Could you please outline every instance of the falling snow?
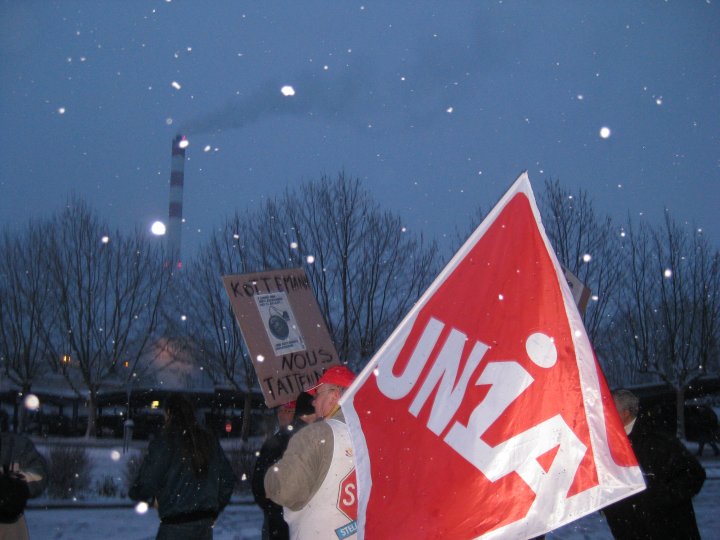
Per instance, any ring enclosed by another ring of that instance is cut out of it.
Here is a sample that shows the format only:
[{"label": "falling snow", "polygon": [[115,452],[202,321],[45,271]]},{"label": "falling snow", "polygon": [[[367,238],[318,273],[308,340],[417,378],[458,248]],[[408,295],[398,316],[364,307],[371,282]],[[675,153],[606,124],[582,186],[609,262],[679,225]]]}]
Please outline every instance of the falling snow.
[{"label": "falling snow", "polygon": [[[75,9],[71,4],[7,3],[7,37],[2,36],[4,141],[0,214],[6,223],[19,223],[32,214],[48,216],[70,191],[77,191],[113,223],[163,236],[167,206],[169,142],[178,130],[195,130],[189,151],[187,231],[201,243],[222,217],[252,206],[301,179],[342,170],[360,178],[378,200],[401,213],[409,228],[448,243],[454,229],[465,227],[478,207],[488,207],[518,171],[530,168],[539,187],[546,176],[559,178],[572,189],[588,188],[599,215],[658,217],[665,206],[715,242],[719,233],[715,119],[719,115],[714,86],[703,82],[718,79],[718,55],[701,37],[714,34],[718,3],[707,0],[690,9],[682,2],[614,8],[565,5],[556,8],[495,2],[481,8],[471,2],[429,13],[409,3],[330,7],[322,13],[324,33],[306,32],[319,15],[305,6],[210,5],[194,13],[185,3],[167,1],[151,8],[112,3]],[[126,538],[150,538],[157,524],[156,511],[138,506],[114,510],[29,510],[32,539],[114,537],[118,527],[128,527]],[[261,518],[255,506],[231,506],[218,523],[215,538],[258,538]],[[716,476],[699,495],[704,537],[715,537],[720,529],[714,508],[720,493]],[[596,514],[548,538],[609,538],[604,522]],[[528,32],[522,42],[508,42],[508,27]],[[26,395],[23,405],[34,411],[41,405],[35,395]],[[123,454],[113,449],[109,459],[121,464]],[[295,253],[312,266],[314,255]],[[664,268],[662,276],[673,279],[672,268]],[[614,233],[626,239],[626,230],[615,228]],[[210,118],[201,128],[192,122]]]}]

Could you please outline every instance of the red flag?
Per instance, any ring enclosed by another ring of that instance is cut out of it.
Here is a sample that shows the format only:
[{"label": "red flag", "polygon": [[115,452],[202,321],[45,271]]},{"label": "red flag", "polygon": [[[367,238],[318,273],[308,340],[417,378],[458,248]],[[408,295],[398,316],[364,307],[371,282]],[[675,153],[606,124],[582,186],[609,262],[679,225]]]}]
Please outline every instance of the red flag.
[{"label": "red flag", "polygon": [[363,371],[341,402],[352,434],[358,482],[358,531],[360,538],[526,538],[542,534],[645,488],[644,482],[585,331],[562,270],[544,232],[527,175],[523,173],[469,239]]}]

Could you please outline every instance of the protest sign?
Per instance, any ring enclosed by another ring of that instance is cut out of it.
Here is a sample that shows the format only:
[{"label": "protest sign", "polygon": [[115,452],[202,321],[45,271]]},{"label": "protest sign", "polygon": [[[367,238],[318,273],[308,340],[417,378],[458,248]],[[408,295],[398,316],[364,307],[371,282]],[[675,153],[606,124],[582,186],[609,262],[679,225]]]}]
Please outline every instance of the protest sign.
[{"label": "protest sign", "polygon": [[305,271],[301,268],[249,273],[222,277],[223,281],[250,355],[267,405],[273,407],[293,400],[304,389],[314,386],[321,375],[328,367],[340,363],[337,354],[324,322]]},{"label": "protest sign", "polygon": [[576,276],[568,269],[562,265],[563,272],[575,302],[581,315],[585,314],[588,302],[591,296],[591,289],[588,287]]},{"label": "protest sign", "polygon": [[527,175],[523,173],[467,241],[363,371],[341,401],[353,440],[358,492],[358,534],[360,538],[526,538],[538,536],[645,488],[643,479],[584,328],[569,286],[545,233]]}]

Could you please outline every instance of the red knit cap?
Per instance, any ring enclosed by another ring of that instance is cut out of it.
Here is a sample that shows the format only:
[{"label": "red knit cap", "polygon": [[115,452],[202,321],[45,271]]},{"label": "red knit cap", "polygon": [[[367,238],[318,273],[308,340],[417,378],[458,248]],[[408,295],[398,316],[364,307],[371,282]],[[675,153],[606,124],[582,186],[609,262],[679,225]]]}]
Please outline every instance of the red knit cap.
[{"label": "red knit cap", "polygon": [[311,395],[315,395],[318,387],[323,384],[329,384],[339,386],[345,388],[349,387],[355,379],[355,374],[346,367],[344,366],[332,366],[321,376],[316,385],[305,391]]}]

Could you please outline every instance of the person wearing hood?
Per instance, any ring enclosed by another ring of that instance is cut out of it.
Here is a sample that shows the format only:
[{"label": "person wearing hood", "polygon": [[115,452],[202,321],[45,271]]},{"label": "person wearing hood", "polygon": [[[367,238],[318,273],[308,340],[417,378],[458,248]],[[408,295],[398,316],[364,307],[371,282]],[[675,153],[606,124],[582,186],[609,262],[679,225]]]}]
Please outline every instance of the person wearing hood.
[{"label": "person wearing hood", "polygon": [[639,416],[639,399],[630,390],[623,389],[613,392],[613,398],[647,485],[645,490],[612,504],[602,510],[613,535],[616,540],[643,540],[668,539],[701,540],[691,499],[701,490],[706,477],[703,467],[676,437],[654,429],[648,423],[647,417]]},{"label": "person wearing hood", "polygon": [[150,442],[147,453],[128,495],[132,500],[146,502],[157,506],[161,523],[155,540],[212,540],[214,522],[230,501],[236,478],[232,468],[218,440],[212,433],[197,422],[193,404],[187,397],[180,395],[171,395],[165,405],[166,423],[161,435]]},{"label": "person wearing hood", "polygon": [[252,491],[256,504],[262,509],[264,516],[262,535],[262,540],[285,540],[289,538],[289,531],[288,526],[283,517],[283,507],[275,503],[266,496],[264,485],[264,477],[269,467],[281,458],[287,447],[291,437],[303,427],[315,421],[316,416],[313,404],[313,397],[305,392],[301,392],[295,400],[277,407],[277,413],[279,429],[264,442],[257,458],[252,479]]},{"label": "person wearing hood", "polygon": [[9,480],[3,483],[2,490],[0,494],[0,540],[27,540],[29,537],[27,525],[21,508],[27,499],[37,497],[43,492],[47,484],[48,470],[47,463],[43,457],[37,450],[32,441],[25,435],[8,432],[7,418],[4,411],[0,411],[0,456],[0,466],[4,474],[5,469],[20,481],[19,486]]},{"label": "person wearing hood", "polygon": [[284,507],[284,517],[289,526],[290,538],[294,540],[314,539],[323,540],[336,540],[354,535],[357,525],[339,508],[338,500],[357,507],[356,492],[342,493],[343,484],[352,474],[355,466],[350,435],[338,402],[340,398],[354,380],[355,374],[344,366],[333,366],[322,375],[316,386],[307,391],[314,396],[313,404],[316,414],[322,421],[311,424],[292,437],[282,458],[265,473],[264,484],[267,497]]}]

